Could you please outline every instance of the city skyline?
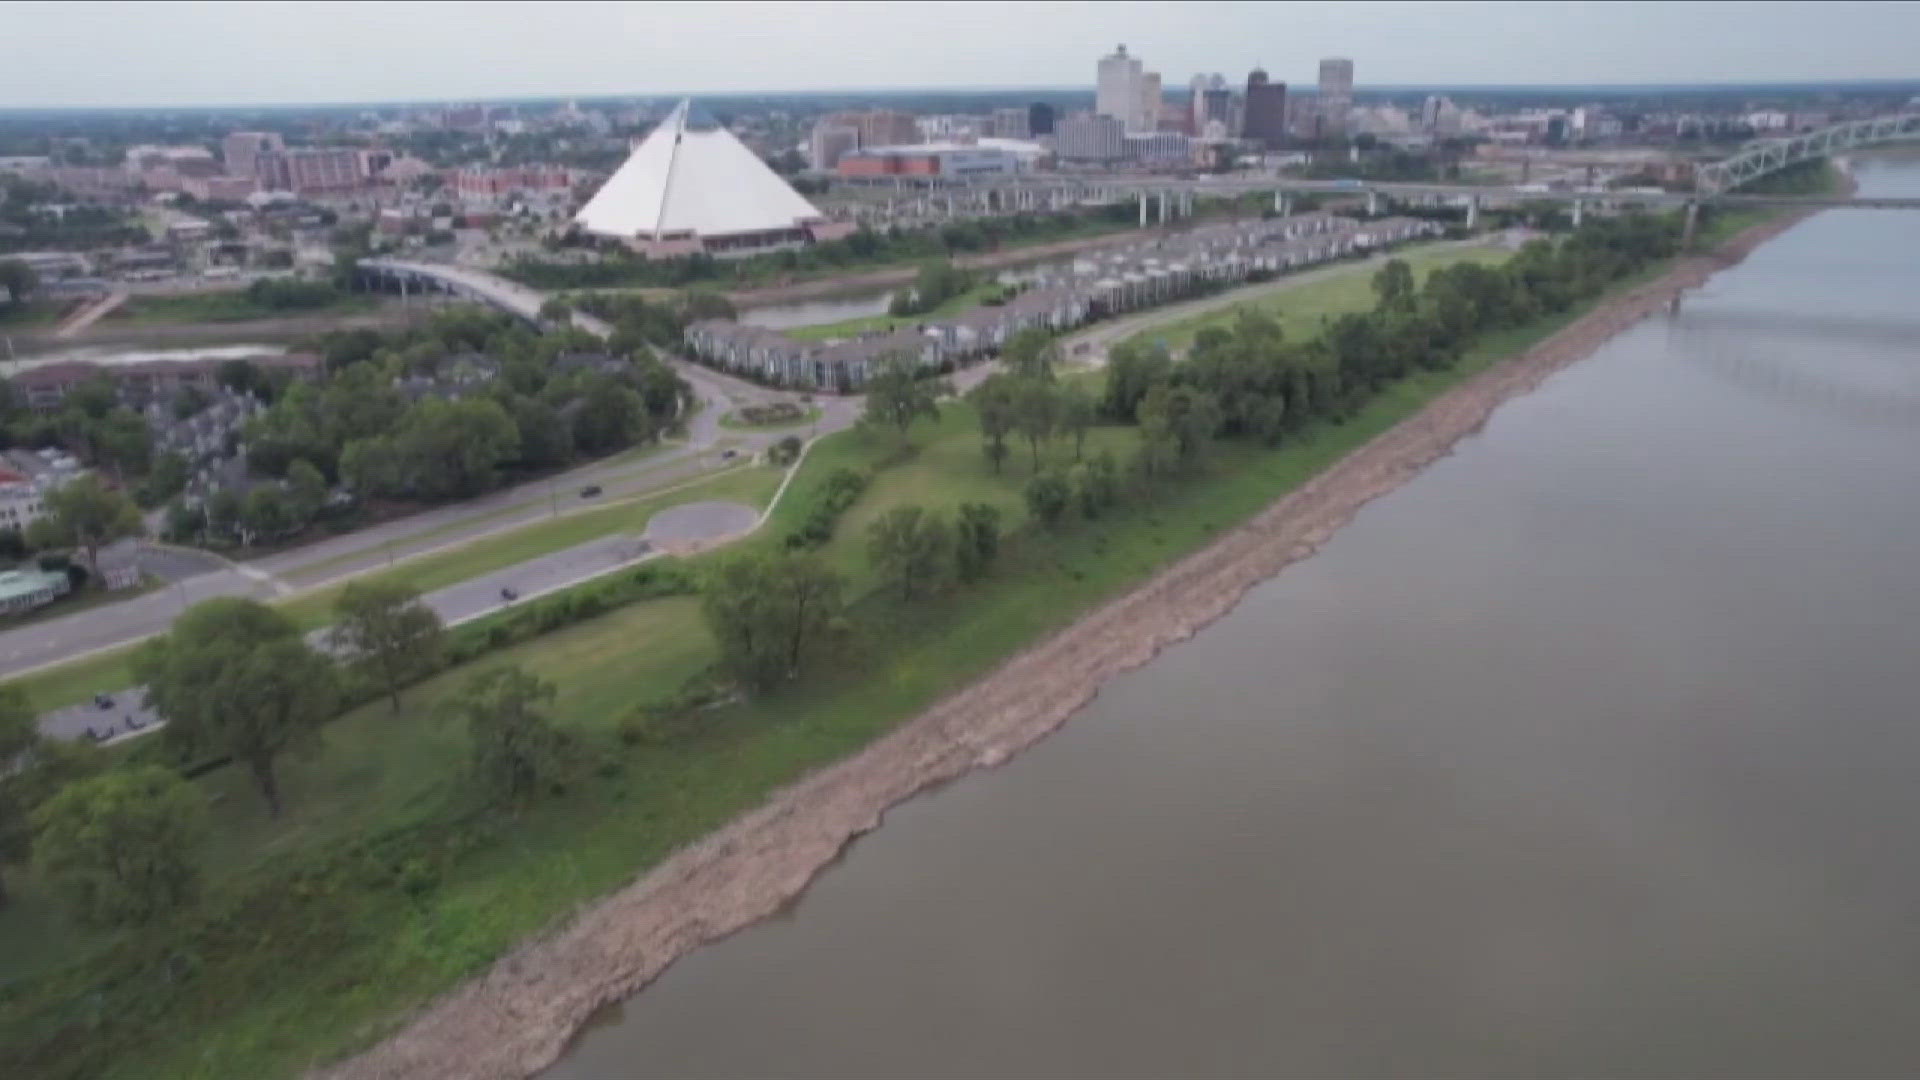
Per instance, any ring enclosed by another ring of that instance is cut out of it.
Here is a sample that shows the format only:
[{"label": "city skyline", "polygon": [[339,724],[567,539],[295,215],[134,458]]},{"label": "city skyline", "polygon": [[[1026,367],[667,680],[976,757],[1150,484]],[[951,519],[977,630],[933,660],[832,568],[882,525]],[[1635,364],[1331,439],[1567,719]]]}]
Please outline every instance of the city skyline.
[{"label": "city skyline", "polygon": [[[1760,5],[1741,9],[1738,20],[1714,4],[1389,3],[1367,4],[929,4],[858,7],[812,3],[727,5],[724,18],[713,4],[503,3],[468,5],[453,19],[445,7],[405,2],[346,5],[176,3],[75,5],[0,3],[17,56],[0,77],[0,100],[15,108],[249,106],[529,97],[1045,88],[1085,86],[1092,61],[1124,42],[1177,90],[1196,72],[1267,70],[1277,82],[1309,87],[1322,56],[1353,57],[1367,86],[1670,85],[1895,80],[1914,75],[1905,43],[1920,33],[1920,4]],[[1705,33],[1717,42],[1710,55],[1694,48]],[[852,12],[861,32],[847,34]]]}]

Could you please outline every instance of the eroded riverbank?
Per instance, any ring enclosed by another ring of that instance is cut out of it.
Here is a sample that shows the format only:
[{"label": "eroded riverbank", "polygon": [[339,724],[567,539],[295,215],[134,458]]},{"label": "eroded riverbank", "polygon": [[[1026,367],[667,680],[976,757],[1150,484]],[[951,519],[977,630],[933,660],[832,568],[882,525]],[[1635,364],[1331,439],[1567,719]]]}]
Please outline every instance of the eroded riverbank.
[{"label": "eroded riverbank", "polygon": [[521,1076],[541,1068],[559,1055],[571,1033],[598,1005],[637,991],[682,953],[779,910],[854,837],[875,826],[887,808],[938,782],[1002,761],[1055,729],[1114,675],[1134,667],[1225,613],[1248,589],[1315,549],[1371,499],[1394,489],[1480,426],[1494,409],[1613,336],[1793,223],[1784,219],[1748,231],[1712,258],[1686,260],[1653,281],[1606,302],[1525,354],[1474,376],[1213,544],[1168,568],[1138,590],[1114,601],[851,758],[787,788],[761,808],[662,864],[633,885],[594,905],[562,931],[517,950],[486,975],[444,999],[393,1038],[333,1071],[338,1076]]}]

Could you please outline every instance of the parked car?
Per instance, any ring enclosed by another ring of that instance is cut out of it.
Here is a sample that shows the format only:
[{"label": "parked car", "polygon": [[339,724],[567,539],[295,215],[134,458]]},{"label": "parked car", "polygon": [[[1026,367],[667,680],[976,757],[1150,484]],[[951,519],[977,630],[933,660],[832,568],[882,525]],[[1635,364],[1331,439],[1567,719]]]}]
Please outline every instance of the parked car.
[{"label": "parked car", "polygon": [[602,494],[602,487],[599,485],[588,485],[581,488],[578,495],[583,498],[590,498],[598,496]]}]

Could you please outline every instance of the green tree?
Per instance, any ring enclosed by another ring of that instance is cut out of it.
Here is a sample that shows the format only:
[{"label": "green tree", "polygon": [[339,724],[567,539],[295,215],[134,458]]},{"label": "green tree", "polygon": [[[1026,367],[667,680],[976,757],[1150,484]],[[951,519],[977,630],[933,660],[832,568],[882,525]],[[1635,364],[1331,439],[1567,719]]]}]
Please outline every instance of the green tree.
[{"label": "green tree", "polygon": [[44,502],[45,514],[30,525],[29,540],[36,548],[61,547],[77,548],[84,551],[88,567],[98,576],[98,552],[100,548],[125,537],[142,535],[144,528],[138,508],[122,491],[107,486],[94,474],[84,474],[47,492]]},{"label": "green tree", "polygon": [[339,469],[342,480],[360,497],[391,495],[400,487],[400,476],[393,450],[393,440],[382,435],[354,440],[346,444],[340,456]]},{"label": "green tree", "polygon": [[1172,360],[1165,348],[1160,346],[1145,347],[1132,344],[1120,344],[1109,351],[1106,382],[1101,411],[1112,420],[1124,423],[1134,422],[1139,404],[1151,387],[1167,380],[1172,370]]},{"label": "green tree", "polygon": [[1072,437],[1074,444],[1074,460],[1079,461],[1084,455],[1084,440],[1096,417],[1096,405],[1092,398],[1078,386],[1063,386],[1056,392],[1057,426],[1062,434]]},{"label": "green tree", "polygon": [[329,634],[331,644],[358,664],[389,696],[393,712],[400,709],[400,691],[404,686],[439,669],[445,658],[445,631],[441,619],[422,600],[418,590],[403,582],[376,579],[349,582],[334,603],[335,622]]},{"label": "green tree", "polygon": [[1020,379],[1017,386],[1015,401],[1015,427],[1029,443],[1035,472],[1040,469],[1040,446],[1055,434],[1061,415],[1061,399],[1058,389],[1054,384],[1038,379]]},{"label": "green tree", "polygon": [[464,398],[452,401],[426,397],[403,416],[392,442],[401,487],[427,499],[466,498],[493,487],[497,466],[518,456],[518,430],[498,403],[486,398]]},{"label": "green tree", "polygon": [[955,536],[955,565],[961,580],[972,581],[983,575],[997,556],[1000,538],[1000,512],[995,506],[982,503],[966,503],[959,507]]},{"label": "green tree", "polygon": [[141,486],[141,503],[150,507],[165,503],[179,495],[185,488],[190,476],[190,466],[184,456],[175,451],[165,451],[154,457],[147,479]]},{"label": "green tree", "polygon": [[827,634],[844,615],[843,581],[814,556],[784,551],[777,554],[744,553],[724,561],[714,571],[703,592],[703,614],[719,645],[725,666],[749,685],[765,687],[800,674]]},{"label": "green tree", "polygon": [[38,286],[39,282],[38,275],[28,263],[18,259],[0,259],[0,289],[7,291],[9,303],[16,304],[23,303]]},{"label": "green tree", "polygon": [[272,815],[282,809],[275,764],[285,751],[316,744],[319,724],[334,714],[340,699],[338,676],[333,663],[307,645],[296,626],[284,613],[249,599],[224,597],[200,602],[182,615],[168,633],[147,643],[135,654],[134,669],[156,711],[169,720],[163,737],[188,752],[228,754],[248,769]]},{"label": "green tree", "polygon": [[1027,484],[1024,493],[1026,503],[1032,516],[1044,525],[1051,527],[1059,522],[1068,506],[1071,493],[1067,482],[1054,471],[1035,474]]},{"label": "green tree", "polygon": [[288,487],[286,494],[287,509],[296,526],[302,527],[312,522],[324,506],[327,493],[327,486],[324,478],[317,468],[304,459],[294,459],[287,468]]},{"label": "green tree", "polygon": [[631,446],[646,439],[650,433],[650,421],[644,400],[639,393],[606,378],[590,386],[582,396],[572,422],[576,450],[590,456],[600,455]]},{"label": "green tree", "polygon": [[1377,298],[1379,310],[1403,310],[1411,307],[1415,297],[1415,285],[1413,273],[1406,260],[1395,258],[1387,261],[1372,278],[1372,286]]},{"label": "green tree", "polygon": [[296,525],[287,497],[278,487],[268,483],[254,488],[245,496],[240,513],[240,523],[247,533],[250,541],[269,540],[283,536],[293,531]]},{"label": "green tree", "polygon": [[869,555],[882,579],[897,584],[903,600],[912,600],[916,594],[937,591],[947,578],[952,563],[954,547],[953,534],[941,515],[911,505],[894,507],[868,526]]},{"label": "green tree", "polygon": [[1197,459],[1219,428],[1220,412],[1215,398],[1210,394],[1186,386],[1174,387],[1158,385],[1148,392],[1139,407],[1139,421],[1142,431],[1143,451],[1147,453],[1151,472],[1160,472],[1172,464],[1189,464]]},{"label": "green tree", "polygon": [[1049,382],[1053,381],[1060,358],[1058,345],[1053,334],[1041,327],[1027,327],[1011,336],[1002,350],[1002,356],[1009,371],[1018,377]]},{"label": "green tree", "polygon": [[984,441],[983,448],[996,476],[999,472],[1008,453],[1007,436],[1013,432],[1016,421],[1019,383],[1015,377],[1004,373],[997,373],[989,376],[970,391],[968,397],[976,412]]},{"label": "green tree", "polygon": [[541,707],[554,699],[557,687],[513,665],[486,670],[468,681],[460,693],[442,708],[466,723],[471,741],[471,759],[475,774],[490,799],[499,802],[519,802],[536,792],[542,784],[552,784],[563,766],[565,739]]},{"label": "green tree", "polygon": [[865,414],[867,420],[875,424],[895,427],[904,443],[911,424],[921,418],[937,420],[939,414],[937,402],[942,395],[952,391],[945,379],[920,379],[908,358],[896,356],[889,360],[867,380]]},{"label": "green tree", "polygon": [[55,887],[66,897],[81,920],[94,925],[139,925],[186,903],[196,890],[197,874],[190,853],[204,820],[204,807],[192,790],[170,769],[149,765],[115,769],[69,785],[35,811],[36,858]]},{"label": "green tree", "polygon": [[110,468],[117,480],[124,482],[127,477],[147,473],[152,458],[153,442],[148,424],[139,414],[124,406],[117,406],[95,423],[89,439],[99,460]]},{"label": "green tree", "polygon": [[1076,464],[1068,473],[1067,480],[1074,501],[1086,517],[1096,517],[1100,511],[1113,502],[1115,496],[1116,472],[1111,454],[1104,452],[1094,459]]},{"label": "green tree", "polygon": [[6,863],[24,861],[31,848],[31,830],[26,819],[26,808],[19,796],[15,778],[28,767],[42,741],[34,714],[23,691],[13,686],[0,686],[0,910],[7,905],[9,895],[5,886],[4,867]]}]

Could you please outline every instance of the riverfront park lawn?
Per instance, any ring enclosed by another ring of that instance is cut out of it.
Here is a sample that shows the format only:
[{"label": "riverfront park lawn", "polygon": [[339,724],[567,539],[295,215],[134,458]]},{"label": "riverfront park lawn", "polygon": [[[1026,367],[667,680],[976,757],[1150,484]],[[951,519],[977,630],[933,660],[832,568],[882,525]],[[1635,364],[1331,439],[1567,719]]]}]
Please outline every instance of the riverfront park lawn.
[{"label": "riverfront park lawn", "polygon": [[[117,1025],[98,1062],[101,1076],[287,1077],[377,1039],[407,1012],[483,968],[503,952],[760,802],[778,787],[851,752],[1241,521],[1420,408],[1440,392],[1557,330],[1586,308],[1520,330],[1486,336],[1451,371],[1418,373],[1385,390],[1346,424],[1319,423],[1278,450],[1233,442],[1215,447],[1198,475],[1160,486],[1153,497],[1047,533],[1028,522],[1020,491],[1033,471],[1025,443],[1014,442],[1002,476],[989,471],[971,410],[949,402],[937,423],[916,425],[904,459],[891,432],[848,430],[817,442],[767,526],[746,544],[776,546],[806,513],[808,491],[838,467],[867,468],[891,459],[840,523],[821,555],[846,576],[861,612],[848,654],[820,679],[708,712],[700,735],[659,745],[623,746],[611,732],[635,704],[667,695],[716,657],[694,597],[644,601],[478,660],[407,691],[398,717],[382,701],[328,725],[324,753],[286,764],[287,813],[271,821],[239,771],[227,768],[196,781],[215,802],[214,833],[200,852],[212,895],[274,868],[467,813],[463,730],[435,710],[475,670],[514,662],[558,684],[555,719],[604,757],[564,793],[524,809],[451,864],[422,891],[354,892],[328,926],[295,926],[261,946],[276,958],[271,971],[208,969],[179,987],[164,1024]],[[997,504],[1011,535],[987,578],[935,600],[902,607],[876,591],[865,553],[865,525],[892,506],[914,503],[948,511],[967,500]],[[31,876],[20,879],[21,905],[0,917],[0,983],[112,943],[114,935],[80,933],[62,921]],[[1354,269],[1362,284],[1323,290],[1319,307],[1296,305],[1286,318],[1289,335],[1307,337],[1321,315],[1370,305],[1366,268]],[[1096,427],[1087,446],[1126,456],[1137,436],[1129,427]],[[1072,456],[1070,440],[1057,440],[1045,453],[1056,463]]]}]

